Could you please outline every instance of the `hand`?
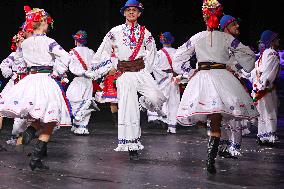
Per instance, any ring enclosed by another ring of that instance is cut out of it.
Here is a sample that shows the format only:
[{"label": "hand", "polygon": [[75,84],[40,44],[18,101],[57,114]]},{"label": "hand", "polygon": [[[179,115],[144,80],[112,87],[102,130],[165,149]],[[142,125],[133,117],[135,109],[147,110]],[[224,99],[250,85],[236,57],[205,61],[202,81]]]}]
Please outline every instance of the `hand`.
[{"label": "hand", "polygon": [[61,80],[61,83],[65,83],[68,84],[69,82],[68,78],[67,77],[63,77]]},{"label": "hand", "polygon": [[88,78],[94,79],[96,75],[94,71],[88,70],[83,74]]},{"label": "hand", "polygon": [[174,84],[179,85],[181,82],[182,75],[179,75],[175,77],[172,77],[172,82],[173,80]]}]

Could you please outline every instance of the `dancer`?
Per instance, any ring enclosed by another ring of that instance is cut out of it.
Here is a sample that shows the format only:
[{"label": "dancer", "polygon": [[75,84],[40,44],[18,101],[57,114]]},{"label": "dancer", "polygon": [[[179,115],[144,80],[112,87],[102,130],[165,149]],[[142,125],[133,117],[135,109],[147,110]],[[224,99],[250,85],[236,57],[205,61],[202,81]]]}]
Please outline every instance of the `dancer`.
[{"label": "dancer", "polygon": [[28,127],[29,131],[24,135],[23,133],[23,143],[27,144],[31,138],[35,138],[36,131],[39,130],[39,136],[32,153],[29,165],[32,170],[38,168],[42,170],[49,169],[42,161],[42,157],[52,133],[53,129],[56,125],[65,126],[71,126],[70,111],[71,110],[69,105],[66,101],[64,94],[60,88],[59,84],[54,78],[67,71],[69,62],[70,61],[69,54],[54,40],[46,36],[45,34],[48,28],[47,17],[46,12],[42,9],[35,8],[34,10],[27,6],[24,7],[26,14],[26,29],[34,34],[21,44],[24,61],[26,62],[29,75],[24,78],[11,88],[8,95],[3,95],[0,99],[0,114],[9,117],[31,118],[35,120],[32,124],[32,127]]},{"label": "dancer", "polygon": [[[220,145],[218,154],[223,157],[229,158],[233,157],[237,158],[236,157],[241,155],[240,151],[242,139],[242,131],[245,127],[241,124],[245,122],[239,119],[233,119],[226,122],[224,120],[221,129],[221,134]],[[220,20],[220,27],[221,31],[231,35],[237,39],[240,34],[239,23],[238,19],[237,19],[230,15],[224,15]],[[245,84],[242,83],[243,72],[245,72],[239,65],[232,53],[230,62],[227,66],[229,69],[244,86],[245,88]]]},{"label": "dancer", "polygon": [[118,58],[117,70],[123,74],[116,81],[118,97],[118,146],[114,151],[129,151],[130,160],[138,160],[138,150],[142,150],[144,147],[140,141],[141,134],[139,105],[137,92],[141,93],[144,97],[141,102],[143,107],[147,107],[150,111],[155,111],[162,115],[161,108],[166,99],[159,90],[151,74],[157,50],[154,39],[149,31],[145,27],[138,24],[137,20],[141,15],[143,11],[142,4],[135,0],[128,0],[125,5],[120,10],[121,14],[125,16],[126,23],[115,27],[108,32],[98,50],[96,53],[94,61],[97,65],[103,59],[108,59],[111,57],[112,47],[116,47],[114,51]]},{"label": "dancer", "polygon": [[81,135],[89,135],[88,125],[92,110],[94,109],[90,109],[90,105],[92,104],[93,86],[92,82],[93,78],[91,77],[86,77],[85,72],[92,69],[91,61],[94,55],[94,51],[85,46],[87,43],[87,32],[83,31],[84,30],[79,30],[76,34],[72,36],[75,41],[75,46],[70,52],[71,57],[71,61],[69,65],[69,70],[76,76],[70,84],[68,88],[66,93],[67,97],[70,101],[74,116],[73,125],[70,131],[74,131],[74,134]]},{"label": "dancer", "polygon": [[[164,32],[160,37],[160,42],[163,46],[163,48],[157,52],[157,62],[155,66],[158,68],[153,71],[154,76],[159,88],[163,93],[167,100],[163,105],[163,111],[168,117],[159,117],[156,112],[147,111],[148,117],[148,121],[153,121],[158,120],[162,121],[168,125],[167,133],[176,134],[176,127],[177,123],[176,116],[178,108],[180,101],[180,94],[179,85],[173,82],[172,78],[177,75],[173,70],[172,62],[176,49],[171,46],[174,41],[174,38],[170,32]],[[158,70],[163,70],[162,72]]]},{"label": "dancer", "polygon": [[[239,64],[249,73],[253,68],[255,59],[255,54],[250,48],[245,46],[232,36],[223,32],[217,31],[219,24],[218,18],[222,13],[222,7],[217,0],[204,0],[202,8],[204,20],[207,26],[207,31],[200,32],[190,38],[187,42],[177,49],[174,59],[173,67],[180,70],[182,64],[188,60],[195,52],[198,61],[197,70],[191,70],[188,77],[189,81],[182,97],[178,111],[177,118],[179,123],[186,126],[193,125],[199,121],[206,122],[208,118],[210,121],[210,136],[208,146],[207,172],[212,173],[216,173],[215,163],[215,159],[217,155],[221,132],[220,128],[222,120],[235,118],[250,119],[258,116],[258,112],[254,106],[252,100],[238,80],[234,77],[232,73],[226,70],[226,64],[230,63],[230,55],[229,50],[233,52],[235,57]],[[175,79],[176,83],[183,77],[178,75]]]},{"label": "dancer", "polygon": [[[11,78],[4,88],[1,93],[1,95],[4,95],[9,92],[9,90],[23,78],[27,75],[26,64],[24,60],[23,61],[22,52],[20,46],[23,41],[25,36],[25,32],[24,31],[20,31],[13,37],[12,42],[11,49],[13,52],[4,60],[2,62],[0,66],[2,73],[2,75],[6,78],[11,77]],[[15,117],[13,126],[11,139],[7,141],[7,144],[16,145],[17,141],[17,140],[20,136],[20,135],[25,129],[26,128],[28,123],[26,119],[16,118]]]},{"label": "dancer", "polygon": [[277,50],[279,47],[279,39],[278,34],[270,30],[267,30],[262,33],[261,37],[260,42],[264,48],[259,58],[255,64],[255,72],[253,82],[253,98],[260,115],[258,119],[258,128],[257,141],[259,145],[265,145],[272,146],[277,140],[276,132],[277,130],[277,117],[278,101],[276,92],[275,81],[277,77],[280,70],[280,58]]}]

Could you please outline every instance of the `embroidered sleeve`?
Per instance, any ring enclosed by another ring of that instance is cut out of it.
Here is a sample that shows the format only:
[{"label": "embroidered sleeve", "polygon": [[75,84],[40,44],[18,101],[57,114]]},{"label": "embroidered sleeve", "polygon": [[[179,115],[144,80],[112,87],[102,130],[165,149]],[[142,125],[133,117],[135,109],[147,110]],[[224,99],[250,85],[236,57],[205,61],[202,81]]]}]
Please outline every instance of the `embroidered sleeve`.
[{"label": "embroidered sleeve", "polygon": [[267,57],[262,57],[264,58],[262,63],[260,67],[259,68],[259,72],[263,73],[261,74],[259,79],[262,83],[264,88],[267,87],[272,87],[272,85],[278,75],[279,71],[280,61],[278,54],[274,52],[267,54]]},{"label": "embroidered sleeve", "polygon": [[238,39],[234,39],[231,43],[231,47],[235,49],[239,46],[240,42]]},{"label": "embroidered sleeve", "polygon": [[193,55],[194,57],[195,52],[195,48],[193,43],[190,38],[188,41],[178,48],[174,56],[173,63],[173,68],[175,72],[179,74],[183,74],[184,72],[188,72],[192,69],[190,65],[190,60]]},{"label": "embroidered sleeve", "polygon": [[107,60],[106,60],[102,62],[99,64],[93,65],[92,70],[93,74],[94,72],[95,78],[94,78],[95,80],[100,78],[107,74],[113,66],[113,61],[112,63],[111,59]]},{"label": "embroidered sleeve", "polygon": [[49,44],[49,51],[52,52],[55,47],[61,48],[62,49],[56,41],[55,41]]},{"label": "embroidered sleeve", "polygon": [[153,40],[154,40],[152,35],[150,35],[147,39],[145,43],[146,46],[150,44],[150,42],[151,44]]},{"label": "embroidered sleeve", "polygon": [[155,63],[157,51],[155,41],[152,36],[150,32],[149,31],[145,29],[145,48],[146,54],[144,58],[145,66],[146,70],[149,70],[147,71],[151,72],[153,71],[153,67]]},{"label": "embroidered sleeve", "polygon": [[226,34],[225,37],[228,42],[228,50],[231,51],[232,51],[233,55],[240,66],[242,66],[245,71],[249,72],[254,68],[255,58],[255,54],[249,47],[242,44],[241,42],[230,35]]},{"label": "embroidered sleeve", "polygon": [[97,51],[93,57],[92,62],[91,60],[91,64],[94,68],[95,67],[99,66],[102,62],[105,62],[111,59],[112,49],[115,39],[114,33],[111,31],[104,37],[103,41]]},{"label": "embroidered sleeve", "polygon": [[107,35],[107,37],[110,41],[114,42],[115,41],[115,37],[113,33],[113,32],[110,31]]},{"label": "embroidered sleeve", "polygon": [[15,60],[13,55],[12,54],[9,56],[5,59],[4,59],[0,65],[0,67],[2,74],[5,78],[7,78],[11,76],[12,76],[12,65],[14,61]]},{"label": "embroidered sleeve", "polygon": [[68,69],[68,68],[70,61],[70,57],[68,53],[55,41],[54,41],[50,43],[49,48],[49,52],[54,56],[56,60],[54,66],[54,70],[56,70],[60,75],[65,73]]}]

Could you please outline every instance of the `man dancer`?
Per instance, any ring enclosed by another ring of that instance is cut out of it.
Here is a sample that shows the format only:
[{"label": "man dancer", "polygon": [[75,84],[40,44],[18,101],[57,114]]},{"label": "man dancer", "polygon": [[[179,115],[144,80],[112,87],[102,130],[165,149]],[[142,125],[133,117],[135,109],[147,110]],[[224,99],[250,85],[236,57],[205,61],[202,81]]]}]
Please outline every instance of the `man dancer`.
[{"label": "man dancer", "polygon": [[[221,136],[219,152],[218,154],[223,157],[235,157],[241,155],[240,150],[242,139],[242,124],[241,120],[235,119],[234,119],[227,122],[223,122],[223,126],[221,129],[222,134]],[[224,15],[220,20],[220,29],[224,32],[231,35],[236,38],[240,35],[239,24],[238,20],[232,16],[228,15]],[[233,55],[229,58],[231,59],[231,64],[226,66],[233,72],[236,77],[240,80],[242,76],[242,68],[238,63]]]},{"label": "man dancer", "polygon": [[277,140],[276,132],[277,128],[277,115],[278,101],[275,88],[275,80],[279,72],[280,62],[280,58],[277,50],[279,47],[279,41],[278,34],[269,30],[267,30],[262,33],[261,37],[260,42],[264,48],[259,58],[255,64],[255,74],[251,74],[255,76],[253,86],[253,98],[260,115],[258,119],[258,128],[257,141],[259,145],[266,145],[270,146],[274,144]]},{"label": "man dancer", "polygon": [[[69,70],[76,76],[70,84],[67,90],[66,95],[70,102],[75,119],[73,121],[73,125],[71,131],[74,131],[74,134],[79,135],[89,135],[88,125],[91,114],[92,109],[88,109],[91,104],[93,91],[92,77],[87,77],[84,73],[92,68],[91,61],[94,55],[94,51],[86,47],[87,41],[87,31],[80,30],[74,35],[72,35],[76,47],[70,51],[71,59],[69,66]],[[81,116],[77,115],[78,113],[82,112],[87,115]]]},{"label": "man dancer", "polygon": [[143,11],[142,4],[135,0],[128,0],[125,5],[121,8],[120,12],[125,18],[125,24],[120,25],[115,27],[108,32],[95,55],[94,62],[98,64],[105,59],[110,59],[112,51],[112,47],[114,47],[114,52],[118,58],[117,70],[123,74],[117,79],[118,107],[118,146],[114,151],[129,151],[130,160],[138,160],[138,150],[142,150],[144,147],[140,141],[141,134],[139,105],[137,92],[141,93],[144,97],[142,105],[148,109],[162,114],[161,108],[166,99],[159,89],[150,73],[152,72],[153,66],[157,51],[154,39],[149,31],[145,27],[138,24],[137,20],[141,15]]},{"label": "man dancer", "polygon": [[163,112],[166,112],[167,118],[157,116],[157,113],[155,112],[148,111],[148,121],[152,121],[159,120],[167,124],[168,124],[168,128],[167,132],[174,134],[176,133],[176,129],[177,121],[176,116],[178,108],[180,101],[180,94],[179,85],[174,83],[172,78],[177,75],[173,70],[172,63],[173,57],[176,51],[176,49],[171,46],[174,41],[174,38],[170,32],[164,32],[160,37],[160,42],[164,47],[158,51],[157,56],[157,61],[155,65],[157,69],[153,72],[159,88],[163,93],[167,100],[163,105]]}]

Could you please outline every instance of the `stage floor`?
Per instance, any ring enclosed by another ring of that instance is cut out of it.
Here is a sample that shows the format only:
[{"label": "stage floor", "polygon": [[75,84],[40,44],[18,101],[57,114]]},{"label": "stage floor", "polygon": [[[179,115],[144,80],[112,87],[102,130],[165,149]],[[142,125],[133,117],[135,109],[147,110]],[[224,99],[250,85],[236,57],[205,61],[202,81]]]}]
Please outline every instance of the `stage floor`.
[{"label": "stage floor", "polygon": [[[48,146],[48,157],[43,160],[50,166],[50,170],[43,172],[31,171],[28,166],[29,158],[27,154],[32,151],[33,144],[31,144],[22,152],[6,145],[8,152],[0,152],[0,188],[19,189],[45,188],[56,189],[89,189],[93,188],[130,189],[151,188],[188,189],[192,188],[207,189],[233,189],[237,188],[272,189],[284,188],[284,121],[283,117],[279,119],[279,138],[281,142],[275,148],[259,147],[256,143],[255,136],[256,128],[252,128],[252,133],[243,138],[242,155],[239,159],[223,159],[218,157],[216,164],[218,171],[217,175],[208,175],[205,169],[207,137],[196,128],[179,128],[177,135],[168,135],[165,129],[149,127],[144,121],[143,126],[142,142],[146,148],[140,152],[140,160],[135,162],[128,161],[128,152],[116,152],[112,149],[116,148],[117,129],[109,122],[93,117],[91,125],[91,136],[75,136],[70,132],[70,128],[62,128],[56,132]],[[0,139],[1,145],[8,139],[12,124],[6,119]],[[94,113],[97,117],[101,113]],[[142,116],[143,121],[146,118]]]}]

